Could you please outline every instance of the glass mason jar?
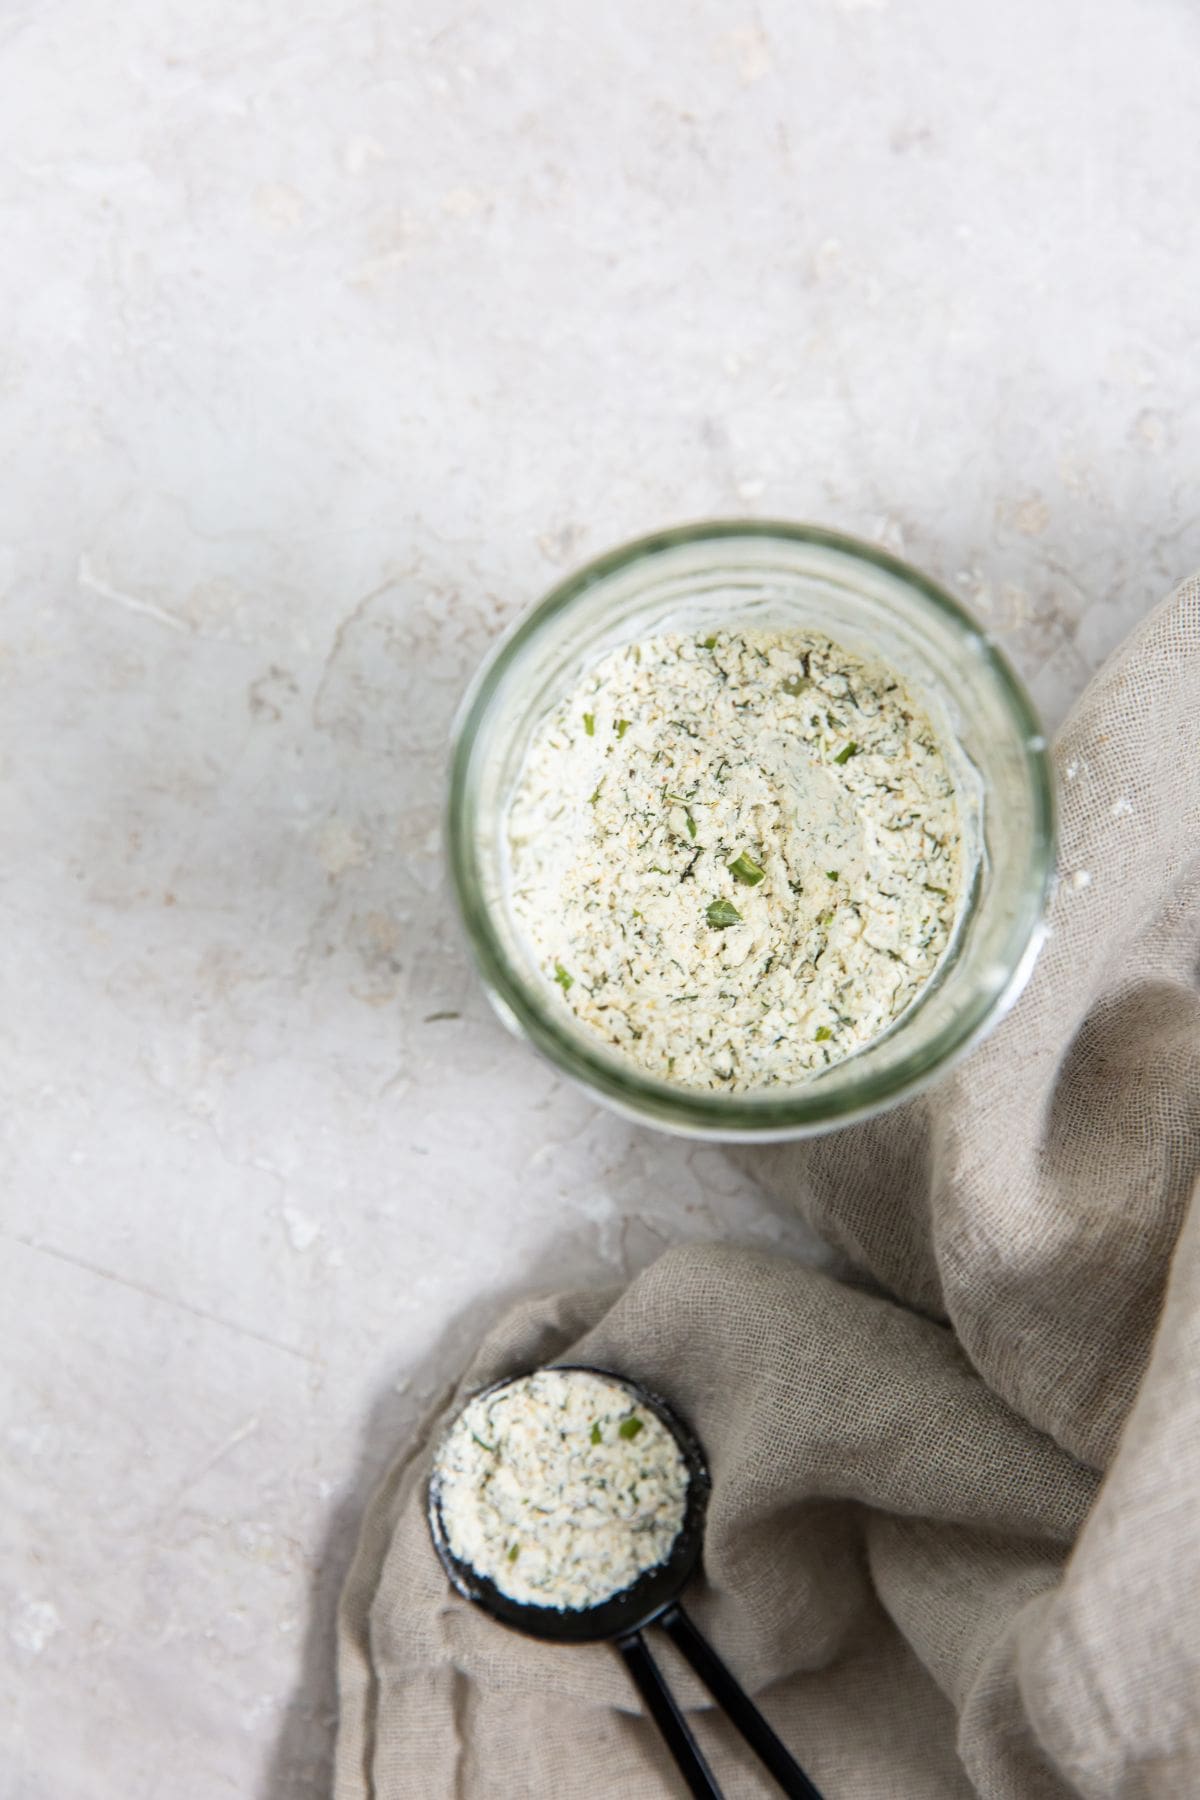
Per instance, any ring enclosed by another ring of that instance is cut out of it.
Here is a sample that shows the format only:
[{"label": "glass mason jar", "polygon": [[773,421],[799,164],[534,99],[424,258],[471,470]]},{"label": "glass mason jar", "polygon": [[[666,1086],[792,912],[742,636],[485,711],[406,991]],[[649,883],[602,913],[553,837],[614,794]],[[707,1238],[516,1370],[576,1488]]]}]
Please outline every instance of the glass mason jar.
[{"label": "glass mason jar", "polygon": [[[487,989],[502,1019],[571,1077],[627,1116],[690,1136],[763,1141],[804,1136],[861,1119],[915,1094],[945,1072],[1012,1004],[1030,973],[1043,936],[1045,903],[1054,865],[1053,786],[1043,738],[1030,701],[1005,659],[959,604],[930,580],[885,552],[827,530],[776,522],[714,522],[667,530],[607,553],[561,583],[495,647],[464,701],[453,750],[448,825],[450,862],[461,913]],[[728,1092],[689,1088],[652,1077],[582,1024],[538,963],[510,908],[507,806],[535,726],[602,656],[619,646],[668,632],[703,634],[720,628],[810,630],[899,672],[926,709],[948,752],[963,822],[964,894],[955,935],[929,982],[889,1029],[844,1059],[794,1085]]]}]

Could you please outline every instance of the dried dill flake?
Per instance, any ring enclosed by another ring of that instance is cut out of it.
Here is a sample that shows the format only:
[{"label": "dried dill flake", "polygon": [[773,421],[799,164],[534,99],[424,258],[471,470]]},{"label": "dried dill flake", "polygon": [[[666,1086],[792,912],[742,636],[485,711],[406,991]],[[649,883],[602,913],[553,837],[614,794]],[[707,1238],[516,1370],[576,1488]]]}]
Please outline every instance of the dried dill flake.
[{"label": "dried dill flake", "polygon": [[[533,733],[507,819],[515,912],[536,966],[560,986],[578,1020],[649,1073],[690,1088],[732,1091],[800,1082],[878,1037],[918,995],[950,942],[963,885],[960,811],[946,755],[927,713],[895,673],[812,632],[724,631],[703,640],[671,634],[616,650],[590,668]],[[584,711],[598,728],[578,732]],[[614,734],[621,743],[620,769],[612,756]]]}]

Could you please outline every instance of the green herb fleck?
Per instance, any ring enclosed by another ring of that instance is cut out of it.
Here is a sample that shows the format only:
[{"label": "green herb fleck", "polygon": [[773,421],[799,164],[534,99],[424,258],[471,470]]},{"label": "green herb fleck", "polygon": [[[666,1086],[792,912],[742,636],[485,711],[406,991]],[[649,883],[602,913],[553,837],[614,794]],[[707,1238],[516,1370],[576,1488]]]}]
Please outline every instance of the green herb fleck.
[{"label": "green herb fleck", "polygon": [[650,872],[654,872],[664,876],[669,875],[670,871],[658,865],[650,865]]},{"label": "green herb fleck", "polygon": [[492,1454],[496,1454],[496,1447],[486,1442],[472,1431],[471,1435],[474,1442],[486,1451]]},{"label": "green herb fleck", "polygon": [[507,1554],[507,1559],[509,1563],[515,1563],[518,1558],[520,1551],[520,1544],[512,1544]]},{"label": "green herb fleck", "polygon": [[630,720],[622,718],[617,720],[614,727],[618,740],[622,739],[629,728]]},{"label": "green herb fleck", "polygon": [[942,897],[948,897],[948,891],[947,889],[927,883],[923,885],[926,891],[932,892]]},{"label": "green herb fleck", "polygon": [[594,1445],[599,1445],[602,1441],[602,1435],[600,1423],[597,1421],[592,1424],[590,1435],[590,1442]]},{"label": "green herb fleck", "polygon": [[826,872],[827,878],[831,881],[836,882],[839,878],[839,871],[835,870],[827,870]]},{"label": "green herb fleck", "polygon": [[556,962],[554,977],[555,982],[562,987],[565,994],[574,983],[574,979],[561,963]]},{"label": "green herb fleck", "polygon": [[594,736],[595,728],[595,719],[593,714],[586,712],[583,715],[584,728],[586,733],[589,737]]},{"label": "green herb fleck", "polygon": [[782,685],[784,692],[793,697],[799,696],[808,684],[802,677],[794,676],[785,679]]},{"label": "green herb fleck", "polygon": [[765,871],[750,858],[747,853],[743,852],[728,867],[730,872],[738,882],[751,887],[758,885],[764,878]]},{"label": "green herb fleck", "polygon": [[824,1026],[819,1026],[815,1033],[815,1041],[819,1042],[831,1039],[833,1034],[831,1028]]},{"label": "green herb fleck", "polygon": [[852,756],[856,754],[859,748],[856,742],[851,740],[837,755],[833,760],[838,765],[844,766]]},{"label": "green herb fleck", "polygon": [[590,796],[588,803],[595,806],[599,798],[603,784],[602,780]]},{"label": "green herb fleck", "polygon": [[618,1428],[618,1434],[622,1439],[632,1440],[643,1430],[643,1421],[634,1414],[622,1421]]},{"label": "green herb fleck", "polygon": [[718,639],[713,635],[702,641],[701,647],[708,650],[714,649]]},{"label": "green herb fleck", "polygon": [[695,840],[697,833],[697,829],[695,821],[689,806],[683,796],[667,791],[664,796],[667,801],[680,806],[685,814],[686,825],[690,839]]},{"label": "green herb fleck", "polygon": [[708,924],[716,928],[725,928],[742,922],[742,916],[731,903],[723,899],[718,899],[711,902],[707,908],[706,915]]}]

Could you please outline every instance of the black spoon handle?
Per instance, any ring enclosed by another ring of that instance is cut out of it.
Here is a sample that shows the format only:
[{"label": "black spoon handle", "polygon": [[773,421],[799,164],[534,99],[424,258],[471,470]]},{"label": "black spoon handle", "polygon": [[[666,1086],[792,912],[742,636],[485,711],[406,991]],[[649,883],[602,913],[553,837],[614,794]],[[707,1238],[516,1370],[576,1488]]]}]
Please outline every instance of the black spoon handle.
[{"label": "black spoon handle", "polygon": [[692,1795],[698,1800],[722,1800],[721,1791],[640,1632],[634,1632],[616,1640],[617,1646],[649,1712],[655,1721]]},{"label": "black spoon handle", "polygon": [[669,1636],[747,1743],[757,1755],[790,1800],[822,1800],[821,1795],[729,1670],[680,1606],[671,1607],[655,1621]]}]

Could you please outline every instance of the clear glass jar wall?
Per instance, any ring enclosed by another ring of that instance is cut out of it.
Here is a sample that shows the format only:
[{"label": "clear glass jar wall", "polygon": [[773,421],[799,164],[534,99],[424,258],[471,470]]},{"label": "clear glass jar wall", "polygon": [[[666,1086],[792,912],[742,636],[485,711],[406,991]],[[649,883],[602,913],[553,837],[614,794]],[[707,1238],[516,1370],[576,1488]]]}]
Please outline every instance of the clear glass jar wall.
[{"label": "clear glass jar wall", "polygon": [[[501,1016],[567,1073],[622,1110],[664,1128],[701,1136],[766,1139],[805,1135],[874,1113],[926,1086],[1002,1015],[1021,988],[1036,955],[1053,863],[1053,791],[1044,743],[1027,696],[1001,655],[960,606],[925,577],[882,552],[829,532],[793,525],[729,523],[680,528],[613,551],[556,588],[494,651],[465,702],[453,756],[448,827],[450,855],[460,908],[481,972]],[[962,759],[959,786],[967,836],[979,850],[977,871],[954,944],[918,1000],[885,1035],[803,1084],[733,1094],[693,1090],[653,1080],[582,1027],[534,961],[508,904],[507,804],[535,724],[599,657],[619,645],[671,631],[707,632],[719,627],[815,630],[859,653],[888,662],[904,676]]]}]

